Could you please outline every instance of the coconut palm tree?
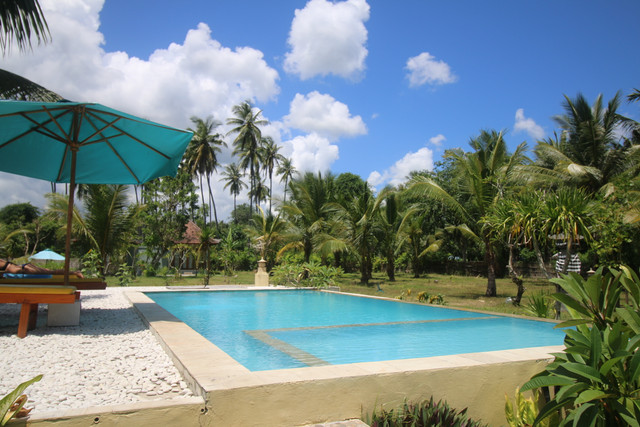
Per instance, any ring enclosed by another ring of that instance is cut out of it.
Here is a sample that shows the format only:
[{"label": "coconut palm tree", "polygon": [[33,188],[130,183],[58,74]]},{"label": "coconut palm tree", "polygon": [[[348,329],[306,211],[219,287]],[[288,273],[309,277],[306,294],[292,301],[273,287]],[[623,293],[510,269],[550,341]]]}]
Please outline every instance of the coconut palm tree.
[{"label": "coconut palm tree", "polygon": [[376,237],[381,233],[381,225],[378,214],[382,201],[388,195],[383,191],[375,198],[365,181],[361,192],[355,199],[345,200],[333,204],[337,223],[342,225],[342,235],[337,237],[342,239],[351,250],[358,255],[361,275],[360,282],[367,285],[372,276],[373,259],[378,241]]},{"label": "coconut palm tree", "polygon": [[233,111],[234,117],[227,119],[227,124],[234,127],[226,135],[237,134],[233,142],[234,149],[233,154],[240,157],[240,167],[245,171],[249,168],[250,192],[250,209],[252,209],[254,199],[257,207],[258,199],[254,198],[257,193],[253,190],[258,184],[261,159],[261,151],[262,135],[260,127],[268,124],[268,120],[260,119],[261,111],[259,110],[255,112],[249,100],[233,107]]},{"label": "coconut palm tree", "polygon": [[[203,177],[206,176],[209,193],[209,202],[212,204],[216,227],[218,226],[217,211],[211,188],[210,175],[217,170],[218,164],[217,154],[221,152],[221,146],[227,147],[220,134],[214,133],[214,129],[221,124],[210,117],[203,119],[194,116],[190,119],[195,125],[195,129],[189,129],[194,135],[188,148],[185,154],[185,163],[188,171],[192,177],[199,176],[202,206],[204,207],[205,203],[203,189]],[[205,225],[207,223],[205,214]]]},{"label": "coconut palm tree", "polygon": [[[84,198],[84,215],[74,208],[73,229],[73,234],[82,236],[87,239],[94,248],[99,253],[101,261],[101,276],[105,273],[111,259],[118,256],[128,243],[134,218],[140,211],[139,205],[129,209],[127,191],[129,186],[123,185],[101,185],[95,184],[88,186],[87,193]],[[49,204],[47,210],[62,219],[66,216],[68,199],[60,194],[48,194]]]},{"label": "coconut palm tree", "polygon": [[269,180],[269,213],[271,213],[272,207],[273,194],[272,181],[274,169],[280,165],[285,158],[279,152],[280,147],[275,143],[271,137],[264,137],[262,141],[261,156],[263,167]]},{"label": "coconut palm tree", "polygon": [[288,182],[295,178],[298,174],[295,167],[294,167],[290,158],[284,158],[281,163],[276,172],[277,174],[281,176],[281,182],[284,181],[284,202],[286,202],[287,190],[288,186]]},{"label": "coconut palm tree", "polygon": [[267,261],[268,266],[273,265],[273,259],[271,255],[277,249],[277,245],[282,241],[282,234],[286,225],[284,221],[279,216],[268,215],[258,206],[258,213],[254,214],[249,225],[246,229],[248,236],[253,240],[255,248],[259,251],[261,258]]},{"label": "coconut palm tree", "polygon": [[42,42],[46,43],[50,38],[49,30],[43,13],[40,7],[38,0],[4,0],[0,2],[0,47],[5,55],[10,49],[11,42],[15,41],[20,51],[25,51],[32,46],[31,41],[34,36],[37,39],[38,43]]},{"label": "coconut palm tree", "polygon": [[513,154],[509,154],[502,132],[490,131],[481,131],[479,136],[471,140],[470,144],[474,151],[465,153],[461,150],[451,150],[445,156],[453,162],[460,181],[463,186],[460,190],[461,194],[468,202],[464,205],[445,190],[432,179],[424,176],[417,176],[408,190],[409,194],[438,200],[458,215],[462,222],[467,224],[482,240],[485,248],[485,260],[487,264],[487,274],[488,278],[486,296],[496,296],[496,267],[497,259],[493,241],[482,229],[481,220],[490,210],[492,206],[509,194],[511,186],[520,175],[518,167],[527,161],[524,153],[526,149],[526,143],[520,144]]},{"label": "coconut palm tree", "polygon": [[300,179],[290,182],[291,194],[291,199],[280,207],[287,222],[287,228],[284,236],[286,243],[277,255],[281,256],[285,252],[291,250],[302,251],[304,258],[304,262],[309,262],[313,250],[321,250],[322,244],[326,240],[328,229],[328,221],[331,215],[330,204],[336,199],[333,192],[334,176],[329,173],[324,176],[320,173],[316,174],[308,172]]},{"label": "coconut palm tree", "polygon": [[52,91],[34,82],[23,77],[5,70],[0,69],[0,99],[10,99],[24,101],[58,102],[63,100],[63,97]]},{"label": "coconut palm tree", "polygon": [[233,163],[226,166],[222,174],[224,178],[223,179],[225,182],[224,189],[228,189],[234,198],[234,214],[236,217],[234,217],[234,222],[237,222],[236,208],[236,201],[237,195],[239,195],[242,189],[247,187],[246,183],[242,180],[243,174],[238,168],[237,164]]},{"label": "coconut palm tree", "polygon": [[[629,167],[629,157],[637,153],[637,147],[624,145],[619,135],[624,124],[632,122],[618,113],[621,97],[619,92],[605,106],[601,94],[591,106],[583,95],[579,94],[573,99],[566,96],[562,106],[566,113],[553,117],[561,129],[561,134],[538,143],[534,150],[538,160],[536,165],[526,167],[538,181],[546,181],[556,185],[569,185],[586,189],[592,193],[600,190],[609,194],[614,191],[613,180]],[[548,171],[540,170],[539,165]]]}]

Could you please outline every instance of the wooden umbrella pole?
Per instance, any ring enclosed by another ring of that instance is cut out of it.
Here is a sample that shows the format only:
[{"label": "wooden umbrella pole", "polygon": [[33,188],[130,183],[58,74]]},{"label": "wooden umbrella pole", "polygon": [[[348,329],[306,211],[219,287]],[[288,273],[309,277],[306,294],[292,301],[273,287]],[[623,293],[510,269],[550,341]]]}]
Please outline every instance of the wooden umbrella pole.
[{"label": "wooden umbrella pole", "polygon": [[71,147],[71,163],[69,196],[67,216],[67,227],[66,232],[65,253],[64,276],[64,282],[65,286],[69,286],[70,262],[70,253],[71,237],[73,213],[75,185],[76,187],[75,179],[76,159],[77,151],[77,147]]}]

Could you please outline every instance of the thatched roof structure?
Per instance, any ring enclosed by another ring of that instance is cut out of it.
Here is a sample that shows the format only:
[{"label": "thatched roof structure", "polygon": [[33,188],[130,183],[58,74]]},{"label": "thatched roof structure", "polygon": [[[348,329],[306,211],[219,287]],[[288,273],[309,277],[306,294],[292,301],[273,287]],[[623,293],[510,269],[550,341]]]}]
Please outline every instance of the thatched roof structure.
[{"label": "thatched roof structure", "polygon": [[[200,245],[201,241],[200,239],[202,231],[193,221],[189,221],[186,225],[185,231],[181,240],[176,240],[175,243],[180,244],[196,245]],[[216,244],[220,243],[220,239],[213,239],[209,239],[211,244]]]}]

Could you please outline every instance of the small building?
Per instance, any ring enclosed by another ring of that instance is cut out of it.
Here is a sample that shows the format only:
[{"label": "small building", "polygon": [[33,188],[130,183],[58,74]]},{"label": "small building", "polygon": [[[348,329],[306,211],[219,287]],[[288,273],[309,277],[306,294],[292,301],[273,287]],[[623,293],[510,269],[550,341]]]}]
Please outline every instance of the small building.
[{"label": "small building", "polygon": [[[186,225],[185,230],[181,239],[173,242],[177,245],[183,245],[184,250],[179,249],[172,258],[171,267],[177,268],[181,274],[188,272],[196,273],[198,268],[195,253],[200,245],[202,231],[200,227],[192,221],[189,221]],[[216,245],[220,243],[220,239],[212,239],[209,240],[211,244]]]}]

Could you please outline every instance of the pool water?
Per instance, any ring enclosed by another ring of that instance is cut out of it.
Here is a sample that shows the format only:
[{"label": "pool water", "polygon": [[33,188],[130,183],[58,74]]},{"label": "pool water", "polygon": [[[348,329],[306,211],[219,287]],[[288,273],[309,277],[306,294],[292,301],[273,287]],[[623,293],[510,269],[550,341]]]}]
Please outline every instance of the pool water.
[{"label": "pool water", "polygon": [[554,345],[562,345],[565,332],[554,329],[552,323],[440,307],[314,291],[296,290],[286,291],[274,290],[270,291],[214,291],[146,292],[151,299],[213,343],[251,371],[415,358]]}]

